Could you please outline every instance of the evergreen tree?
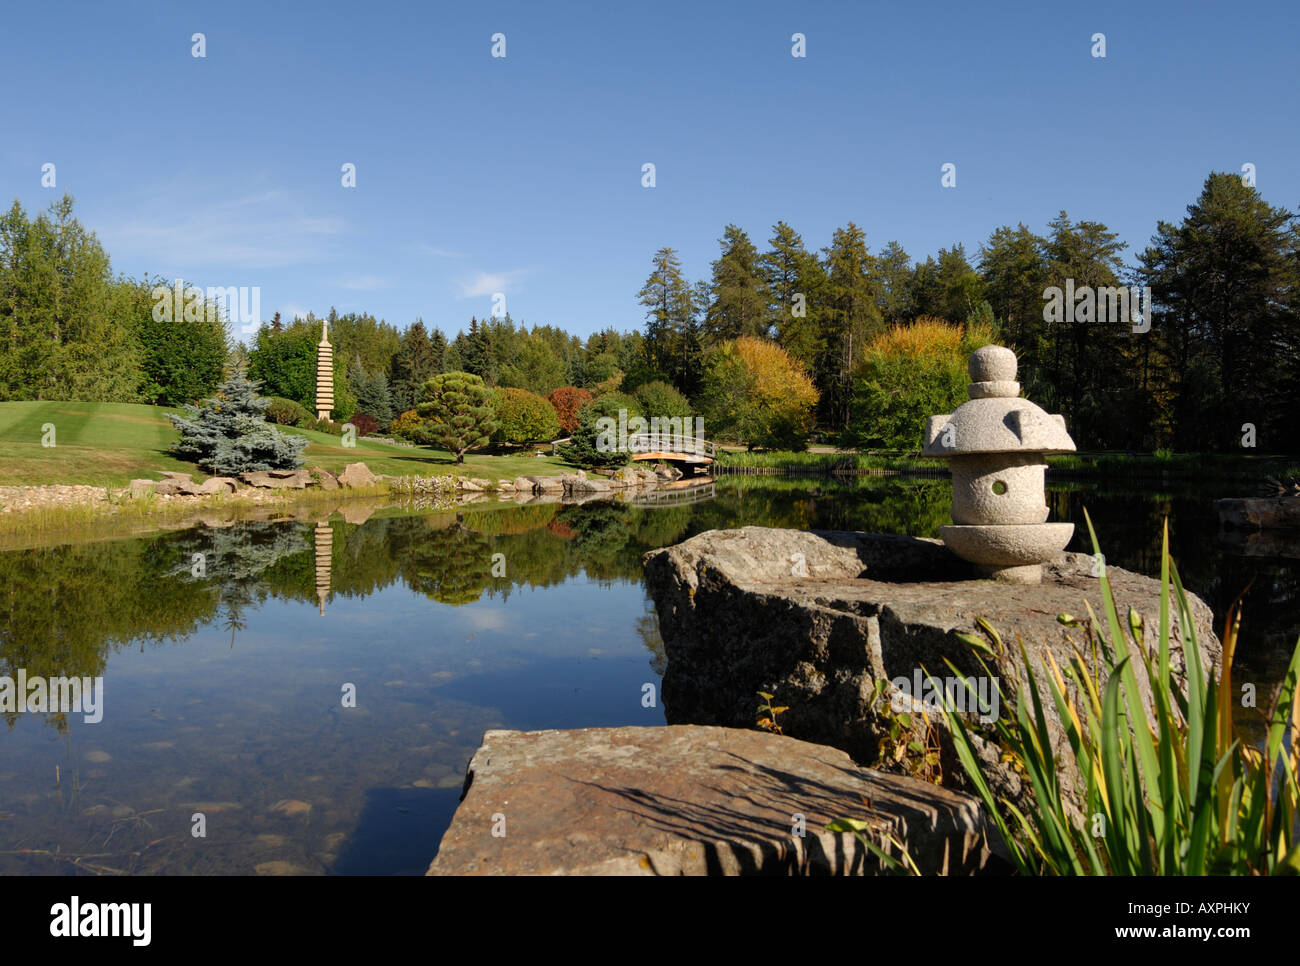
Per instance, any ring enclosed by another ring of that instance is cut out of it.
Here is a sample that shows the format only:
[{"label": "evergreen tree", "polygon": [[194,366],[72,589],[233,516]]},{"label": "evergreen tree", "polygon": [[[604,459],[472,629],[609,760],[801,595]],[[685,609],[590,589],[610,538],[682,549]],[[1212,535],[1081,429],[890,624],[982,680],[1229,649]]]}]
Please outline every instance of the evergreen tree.
[{"label": "evergreen tree", "polygon": [[446,355],[448,348],[447,338],[439,328],[435,328],[430,335],[430,340],[433,375],[448,371]]},{"label": "evergreen tree", "polygon": [[348,377],[356,402],[356,412],[371,415],[382,425],[386,425],[394,418],[393,403],[387,377],[382,371],[370,373],[365,370],[359,355],[354,355],[353,362],[348,371]]},{"label": "evergreen tree", "polygon": [[200,405],[186,405],[185,416],[168,415],[169,419],[180,432],[181,438],[174,448],[179,457],[191,460],[214,474],[229,475],[262,470],[299,468],[302,464],[301,454],[309,442],[306,437],[282,434],[264,420],[264,411],[271,400],[257,396],[257,385],[246,378],[242,372],[238,372],[218,387],[216,396],[205,400]]},{"label": "evergreen tree", "polygon": [[[1051,355],[1044,362],[1048,377],[1043,381],[1044,398],[1038,401],[1052,411],[1064,412],[1077,439],[1084,447],[1123,446],[1130,432],[1116,421],[1124,422],[1125,415],[1117,405],[1117,391],[1124,381],[1124,367],[1117,364],[1121,351],[1121,340],[1127,341],[1129,333],[1127,320],[1075,319],[1067,306],[1071,317],[1047,326]],[[1051,223],[1045,253],[1049,265],[1049,284],[1064,289],[1071,280],[1075,290],[1120,286],[1123,265],[1119,255],[1126,246],[1102,223],[1087,221],[1072,223],[1064,210]]]},{"label": "evergreen tree", "polygon": [[876,260],[878,276],[878,304],[883,321],[889,325],[895,325],[913,318],[909,289],[909,282],[911,274],[911,259],[898,241],[889,241]]},{"label": "evergreen tree", "polygon": [[174,313],[172,318],[156,318],[153,310],[154,300],[151,293],[157,286],[175,290],[159,279],[156,287],[146,282],[133,287],[135,330],[140,381],[138,394],[146,402],[157,405],[174,406],[198,400],[212,393],[222,378],[225,360],[229,350],[227,323],[215,306],[204,305],[196,317],[186,312]]},{"label": "evergreen tree", "polygon": [[495,385],[497,378],[497,363],[487,322],[480,323],[476,317],[472,317],[468,332],[457,336],[456,345],[463,370],[482,379],[487,385]]},{"label": "evergreen tree", "polygon": [[647,360],[650,368],[667,375],[674,383],[683,388],[697,376],[695,364],[699,353],[696,294],[682,273],[680,260],[673,248],[662,248],[653,256],[653,270],[638,295],[639,302],[648,309],[645,341]]},{"label": "evergreen tree", "polygon": [[1291,428],[1300,406],[1300,218],[1284,208],[1272,207],[1234,172],[1209,174],[1200,194],[1179,226],[1163,222],[1140,259],[1140,279],[1152,288],[1155,312],[1150,333],[1132,338],[1155,358],[1150,368],[1157,419],[1165,429],[1165,439],[1180,449],[1197,450],[1207,445],[1238,450],[1247,422],[1256,428],[1257,446],[1276,451],[1300,452],[1300,440]]},{"label": "evergreen tree", "polygon": [[395,408],[402,412],[413,409],[420,400],[420,390],[429,379],[440,372],[441,357],[446,350],[445,337],[435,329],[434,336],[443,341],[440,348],[427,332],[421,319],[417,318],[401,337],[399,349],[392,366],[392,390]]},{"label": "evergreen tree", "polygon": [[709,295],[704,322],[704,344],[713,345],[742,336],[768,336],[768,299],[764,282],[760,272],[758,251],[744,231],[734,224],[726,226],[720,243],[723,254],[712,264],[712,281],[708,288]]},{"label": "evergreen tree", "polygon": [[1004,225],[991,233],[987,242],[980,247],[979,270],[986,295],[995,316],[1002,320],[1003,337],[1017,353],[1019,363],[1018,378],[1030,398],[1044,398],[1044,357],[1049,345],[1043,319],[1044,300],[1043,293],[1050,283],[1045,250],[1046,242],[1021,223],[1015,229]]},{"label": "evergreen tree", "polygon": [[498,426],[494,411],[492,391],[479,376],[466,372],[452,372],[435,376],[427,382],[422,392],[424,401],[417,406],[417,413],[429,421],[425,428],[437,445],[455,455],[457,463],[463,463],[466,451],[486,445]]},{"label": "evergreen tree", "polygon": [[940,248],[938,260],[938,283],[942,292],[941,316],[956,325],[977,310],[984,299],[983,283],[966,258],[964,246],[959,243],[947,249]]},{"label": "evergreen tree", "polygon": [[769,250],[760,257],[758,264],[768,298],[768,327],[780,345],[793,357],[812,369],[823,352],[821,319],[825,308],[826,272],[814,253],[806,250],[802,238],[783,220],[774,226]]},{"label": "evergreen tree", "polygon": [[838,429],[847,428],[851,387],[850,376],[866,342],[880,333],[884,327],[878,304],[878,286],[875,261],[868,251],[863,230],[851,222],[845,228],[835,229],[830,248],[825,249],[828,280],[827,311],[823,319],[823,351],[818,370],[821,406],[820,414],[823,424]]},{"label": "evergreen tree", "polygon": [[626,418],[643,417],[640,404],[635,398],[619,393],[609,393],[586,404],[579,410],[576,430],[572,431],[570,443],[560,448],[561,455],[572,464],[583,467],[613,469],[624,465],[630,460],[630,453],[618,447],[617,430],[621,410]]}]

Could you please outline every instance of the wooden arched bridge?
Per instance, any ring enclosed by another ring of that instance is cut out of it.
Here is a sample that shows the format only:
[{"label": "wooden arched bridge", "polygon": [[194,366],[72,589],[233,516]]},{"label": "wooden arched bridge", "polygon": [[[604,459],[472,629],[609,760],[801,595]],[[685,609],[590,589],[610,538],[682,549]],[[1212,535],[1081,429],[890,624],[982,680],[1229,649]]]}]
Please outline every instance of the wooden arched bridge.
[{"label": "wooden arched bridge", "polygon": [[717,447],[714,443],[694,436],[658,433],[639,433],[627,437],[627,447],[633,461],[660,461],[687,464],[693,466],[709,466],[715,462]]}]

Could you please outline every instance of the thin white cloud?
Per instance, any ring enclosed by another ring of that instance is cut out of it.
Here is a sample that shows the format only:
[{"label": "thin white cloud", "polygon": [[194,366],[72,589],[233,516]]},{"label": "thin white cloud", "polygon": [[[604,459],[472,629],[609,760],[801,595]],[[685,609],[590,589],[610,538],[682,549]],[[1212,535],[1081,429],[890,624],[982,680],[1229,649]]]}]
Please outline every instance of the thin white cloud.
[{"label": "thin white cloud", "polygon": [[463,283],[460,298],[466,298],[492,296],[498,293],[505,293],[512,284],[524,275],[523,269],[493,273],[480,271],[468,283]]},{"label": "thin white cloud", "polygon": [[343,288],[354,291],[369,291],[389,287],[389,279],[375,275],[361,275],[344,279],[341,283]]},{"label": "thin white cloud", "polygon": [[417,247],[417,251],[424,255],[436,258],[462,258],[466,257],[465,253],[450,250],[441,248],[424,243],[420,243]]},{"label": "thin white cloud", "polygon": [[[148,261],[151,270],[207,280],[222,271],[240,273],[228,285],[247,274],[254,275],[259,268],[306,264],[333,256],[332,241],[344,232],[345,224],[341,218],[317,216],[305,211],[296,200],[283,190],[269,190],[232,199],[199,198],[177,186],[161,190],[133,205],[132,216],[99,229],[101,239],[114,254],[128,253],[133,261]],[[244,284],[258,284],[254,278]]]}]

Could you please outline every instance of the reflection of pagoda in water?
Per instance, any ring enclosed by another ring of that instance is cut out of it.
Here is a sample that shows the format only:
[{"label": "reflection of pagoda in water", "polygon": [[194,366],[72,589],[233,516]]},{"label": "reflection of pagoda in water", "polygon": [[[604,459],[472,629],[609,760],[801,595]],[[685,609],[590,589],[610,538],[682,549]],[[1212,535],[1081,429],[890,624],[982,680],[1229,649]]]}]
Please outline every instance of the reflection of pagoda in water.
[{"label": "reflection of pagoda in water", "polygon": [[330,591],[332,554],[332,529],[327,521],[321,521],[316,524],[314,532],[315,562],[315,581],[316,591],[319,601],[319,613],[324,616],[325,601]]}]

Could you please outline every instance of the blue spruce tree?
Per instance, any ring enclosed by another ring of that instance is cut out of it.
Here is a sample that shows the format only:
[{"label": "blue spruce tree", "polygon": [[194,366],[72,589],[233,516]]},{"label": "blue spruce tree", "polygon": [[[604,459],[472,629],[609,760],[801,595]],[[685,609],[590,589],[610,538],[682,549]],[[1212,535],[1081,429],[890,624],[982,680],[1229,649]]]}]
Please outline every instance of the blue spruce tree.
[{"label": "blue spruce tree", "polygon": [[174,452],[182,458],[191,460],[211,473],[225,475],[272,469],[296,469],[303,465],[301,454],[309,442],[306,437],[282,434],[264,420],[264,412],[271,400],[257,396],[258,384],[248,380],[241,369],[219,386],[215,397],[204,400],[198,405],[186,405],[184,417],[169,415],[169,419],[181,434],[181,440],[174,446]]}]

